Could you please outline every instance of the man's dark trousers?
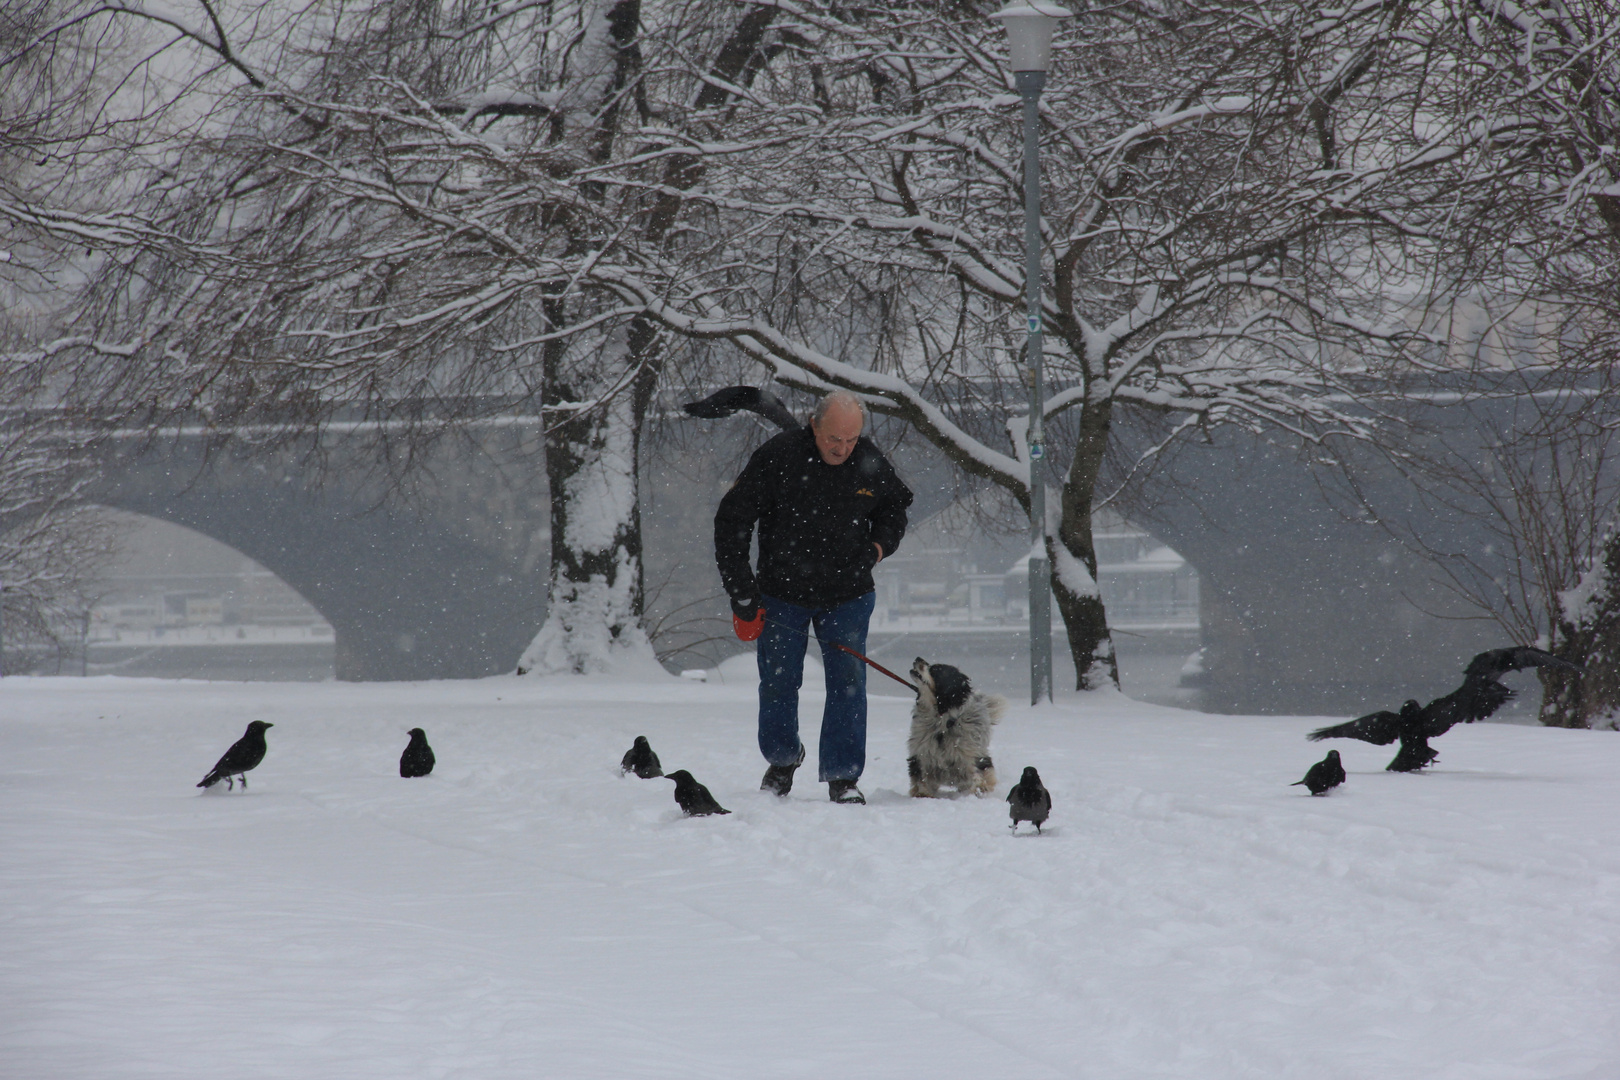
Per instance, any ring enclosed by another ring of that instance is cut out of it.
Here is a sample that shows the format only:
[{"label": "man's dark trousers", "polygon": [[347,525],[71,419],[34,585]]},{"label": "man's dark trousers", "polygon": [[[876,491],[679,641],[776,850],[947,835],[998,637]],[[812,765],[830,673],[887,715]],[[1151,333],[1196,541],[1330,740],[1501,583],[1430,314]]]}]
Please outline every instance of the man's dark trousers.
[{"label": "man's dark trousers", "polygon": [[829,610],[815,610],[764,596],[765,626],[758,644],[757,660],[760,677],[759,746],[765,758],[773,765],[794,764],[800,751],[798,700],[808,642],[808,629],[813,624],[822,655],[827,689],[819,746],[819,780],[858,779],[864,769],[867,717],[865,663],[834,646],[835,642],[864,653],[869,620],[875,605],[875,592],[871,592]]}]

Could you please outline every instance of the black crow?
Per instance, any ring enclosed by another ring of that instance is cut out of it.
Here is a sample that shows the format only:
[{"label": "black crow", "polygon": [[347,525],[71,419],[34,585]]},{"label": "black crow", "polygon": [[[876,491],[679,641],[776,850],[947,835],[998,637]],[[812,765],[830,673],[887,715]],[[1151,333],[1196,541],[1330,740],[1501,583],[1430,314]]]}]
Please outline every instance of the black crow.
[{"label": "black crow", "polygon": [[266,752],[265,730],[275,725],[268,722],[255,720],[249,724],[243,736],[232,745],[197,786],[201,788],[213,787],[221,779],[227,780],[229,790],[233,790],[235,781],[231,777],[239,777],[246,789],[245,772],[251,770],[260,764]]},{"label": "black crow", "polygon": [[767,392],[751,386],[734,386],[722,389],[702,400],[685,404],[683,408],[690,415],[701,418],[723,418],[731,415],[740,409],[757,413],[786,431],[800,430],[804,425],[781,400]]},{"label": "black crow", "polygon": [[1401,750],[1385,768],[1390,771],[1419,771],[1439,756],[1426,741],[1444,734],[1456,723],[1472,723],[1488,717],[1514,696],[1514,691],[1499,681],[1500,675],[1529,667],[1558,667],[1580,672],[1582,667],[1532,647],[1512,647],[1481,652],[1466,666],[1463,683],[1456,691],[1421,706],[1414,700],[1405,701],[1399,712],[1381,711],[1309,733],[1311,741],[1340,737],[1353,738],[1383,746],[1400,739]]},{"label": "black crow", "polygon": [[431,773],[436,762],[435,756],[425,737],[425,732],[420,728],[414,728],[409,730],[410,740],[400,759],[400,776],[408,778],[426,776]]},{"label": "black crow", "polygon": [[698,782],[688,771],[683,769],[668,774],[664,777],[675,782],[674,799],[687,816],[702,816],[716,814],[728,814],[731,812],[720,806],[705,786]]},{"label": "black crow", "polygon": [[1343,783],[1346,778],[1338,750],[1330,750],[1323,760],[1312,765],[1303,779],[1289,786],[1307,786],[1312,796],[1320,796]]},{"label": "black crow", "polygon": [[1024,768],[1020,781],[1010,790],[1007,800],[1010,805],[1011,828],[1015,831],[1020,822],[1028,821],[1035,825],[1039,835],[1042,825],[1049,816],[1051,808],[1051,796],[1040,780],[1037,770],[1033,766]]},{"label": "black crow", "polygon": [[663,776],[661,764],[656,754],[651,748],[645,736],[636,736],[632,748],[625,753],[621,761],[621,776],[633,771],[640,779],[655,778]]}]

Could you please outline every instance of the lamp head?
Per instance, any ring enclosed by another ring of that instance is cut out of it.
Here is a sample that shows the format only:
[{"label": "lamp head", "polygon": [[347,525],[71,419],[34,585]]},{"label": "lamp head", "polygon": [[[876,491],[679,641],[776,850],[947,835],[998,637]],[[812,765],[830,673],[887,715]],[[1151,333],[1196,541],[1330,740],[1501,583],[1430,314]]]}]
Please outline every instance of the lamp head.
[{"label": "lamp head", "polygon": [[1046,0],[1013,0],[1007,6],[989,17],[1000,21],[1006,31],[1009,43],[1010,67],[1014,72],[1035,71],[1046,72],[1050,65],[1052,38],[1058,19],[1071,16],[1072,12]]}]

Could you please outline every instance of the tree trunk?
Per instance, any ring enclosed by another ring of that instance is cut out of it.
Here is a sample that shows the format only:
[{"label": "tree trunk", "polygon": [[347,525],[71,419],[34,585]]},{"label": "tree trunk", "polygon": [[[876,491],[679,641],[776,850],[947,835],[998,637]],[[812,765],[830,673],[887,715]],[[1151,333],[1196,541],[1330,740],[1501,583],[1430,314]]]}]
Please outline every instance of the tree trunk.
[{"label": "tree trunk", "polygon": [[[563,377],[564,355],[562,343],[547,345],[543,399],[548,408],[547,468],[551,489],[552,544],[550,601],[546,622],[524,656],[519,670],[584,673],[606,669],[622,654],[654,659],[643,625],[644,597],[641,523],[639,513],[639,439],[666,357],[664,330],[649,318],[636,316],[629,324],[624,344],[614,340],[594,362],[576,363],[571,379]],[[618,95],[640,69],[641,57],[636,45],[640,0],[603,0],[593,46],[600,55],[581,66],[588,72],[611,72],[591,156],[599,162],[608,160],[617,130]],[[719,80],[749,84],[757,73],[761,40],[776,11],[762,4],[747,11],[719,50],[713,71]],[[662,242],[680,210],[680,193],[700,182],[704,171],[698,158],[675,154],[665,168],[665,191],[655,203],[643,231],[646,240]],[[721,83],[704,83],[694,100],[696,110],[718,108],[731,96]],[[560,424],[559,405],[590,400],[593,394],[613,393],[613,398]],[[560,299],[546,301],[549,325],[563,325]]]},{"label": "tree trunk", "polygon": [[1545,691],[1540,717],[1542,724],[1555,727],[1620,729],[1620,533],[1612,530],[1601,546],[1597,563],[1586,571],[1576,588],[1560,596],[1561,616],[1549,651],[1586,668],[1582,674],[1547,668],[1537,670]]},{"label": "tree trunk", "polygon": [[[625,660],[655,662],[642,622],[643,598],[642,540],[637,470],[641,413],[646,395],[638,387],[618,385],[636,356],[620,337],[603,344],[599,355],[564,367],[563,349],[548,342],[543,400],[547,407],[546,466],[551,493],[550,597],[545,623],[520,660],[519,672],[588,674],[611,670]],[[569,406],[596,401],[569,414]],[[595,400],[617,387],[607,401]]]},{"label": "tree trunk", "polygon": [[[545,623],[520,660],[518,673],[586,674],[610,671],[626,659],[656,662],[643,626],[644,591],[639,489],[639,440],[642,423],[657,375],[656,365],[642,362],[660,342],[636,321],[625,338],[618,332],[592,344],[549,341],[544,350],[542,400],[546,425],[545,452],[551,507],[551,545],[549,599]],[[590,125],[589,154],[595,162],[609,161],[619,129],[620,96],[640,69],[641,57],[636,41],[640,15],[639,0],[603,0],[592,10],[580,45],[574,91],[581,98],[569,115]],[[565,300],[553,294],[542,302],[547,326],[564,326]],[[601,185],[588,181],[580,188],[592,200],[601,199]]]},{"label": "tree trunk", "polygon": [[1089,402],[1081,407],[1079,440],[1062,492],[1059,526],[1055,538],[1048,529],[1047,552],[1053,570],[1052,581],[1076,670],[1078,690],[1096,689],[1106,685],[1119,686],[1117,663],[1103,603],[1096,583],[1097,561],[1092,528],[1092,504],[1109,434],[1111,404]]}]

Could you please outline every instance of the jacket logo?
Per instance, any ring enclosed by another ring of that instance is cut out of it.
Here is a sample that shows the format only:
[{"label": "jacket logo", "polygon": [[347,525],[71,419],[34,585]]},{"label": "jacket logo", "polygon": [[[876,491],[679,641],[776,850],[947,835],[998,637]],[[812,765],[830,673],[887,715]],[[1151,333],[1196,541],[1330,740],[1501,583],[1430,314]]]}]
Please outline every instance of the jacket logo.
[{"label": "jacket logo", "polygon": [[858,495],[863,495],[871,497],[875,497],[874,493],[870,490],[865,488],[859,488],[855,493]]}]

